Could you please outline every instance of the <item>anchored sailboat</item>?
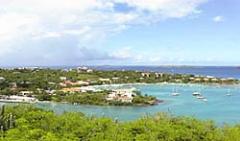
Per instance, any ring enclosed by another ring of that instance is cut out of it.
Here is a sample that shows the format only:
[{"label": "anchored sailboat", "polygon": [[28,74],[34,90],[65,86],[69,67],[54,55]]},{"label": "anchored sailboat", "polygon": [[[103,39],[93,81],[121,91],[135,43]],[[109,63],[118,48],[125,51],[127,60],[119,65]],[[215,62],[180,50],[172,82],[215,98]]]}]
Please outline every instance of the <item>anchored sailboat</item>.
[{"label": "anchored sailboat", "polygon": [[171,94],[173,96],[179,96],[180,95],[179,91],[178,93],[176,88],[175,86]]},{"label": "anchored sailboat", "polygon": [[233,94],[230,93],[230,89],[228,89],[228,93],[227,91],[226,96],[231,96]]}]

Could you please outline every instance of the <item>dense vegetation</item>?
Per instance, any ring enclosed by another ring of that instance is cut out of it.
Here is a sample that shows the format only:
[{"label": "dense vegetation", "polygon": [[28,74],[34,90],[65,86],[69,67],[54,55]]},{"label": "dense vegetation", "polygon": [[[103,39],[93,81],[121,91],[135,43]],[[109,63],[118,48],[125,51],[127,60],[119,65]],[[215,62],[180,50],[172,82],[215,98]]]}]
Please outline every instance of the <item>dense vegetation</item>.
[{"label": "dense vegetation", "polygon": [[161,102],[156,99],[156,97],[145,95],[143,95],[139,92],[137,92],[137,95],[133,97],[133,101],[131,103],[127,103],[116,101],[107,101],[106,98],[109,92],[107,91],[102,91],[100,92],[95,92],[77,93],[71,93],[73,94],[67,93],[59,93],[56,95],[49,97],[50,99],[50,101],[61,102],[66,102],[74,104],[79,104],[98,105],[112,105],[121,106],[126,105],[124,106],[142,105],[151,105],[158,104],[155,102]]},{"label": "dense vegetation", "polygon": [[[1,136],[0,140],[5,141],[78,141],[238,141],[240,137],[240,125],[218,127],[211,121],[203,121],[188,117],[173,117],[163,113],[160,113],[154,116],[146,116],[138,120],[127,122],[121,122],[104,117],[99,118],[95,117],[88,117],[80,113],[65,113],[61,115],[57,115],[52,112],[43,110],[26,105],[21,105],[19,106],[7,106],[1,114],[1,120],[0,124],[1,128],[0,136]],[[13,119],[9,120],[9,115],[12,115]]]}]

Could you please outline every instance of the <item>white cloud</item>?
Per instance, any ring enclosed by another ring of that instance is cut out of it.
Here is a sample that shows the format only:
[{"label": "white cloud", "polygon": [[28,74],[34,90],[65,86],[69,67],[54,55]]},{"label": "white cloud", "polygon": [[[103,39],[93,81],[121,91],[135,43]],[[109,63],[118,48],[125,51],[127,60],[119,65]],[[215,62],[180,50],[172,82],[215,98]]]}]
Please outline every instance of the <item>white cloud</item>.
[{"label": "white cloud", "polygon": [[214,22],[223,22],[224,21],[224,17],[222,16],[215,16],[213,19]]},{"label": "white cloud", "polygon": [[110,56],[114,57],[112,58],[123,59],[129,59],[133,56],[132,51],[130,47],[125,47],[123,48],[118,50],[112,53],[110,53]]},{"label": "white cloud", "polygon": [[206,2],[206,0],[117,0],[117,1],[125,3],[129,5],[130,6],[134,7],[139,11],[143,12],[146,11],[150,13],[150,15],[152,15],[156,16],[160,18],[180,18],[188,15],[194,13],[199,13],[199,10],[196,9],[197,7],[198,6],[204,2]]},{"label": "white cloud", "polygon": [[[58,47],[58,50],[64,52],[68,45],[63,47],[58,45],[59,40],[65,40],[66,43],[72,42],[73,47],[69,47],[69,49],[77,49],[84,46],[89,46],[93,47],[98,41],[127,29],[136,24],[149,24],[157,22],[163,19],[172,18],[181,18],[193,14],[198,14],[199,12],[198,6],[207,0],[0,0],[0,59],[2,59],[9,55],[15,55],[17,54],[16,50],[26,51],[23,53],[28,53],[31,60],[31,52],[27,51],[29,50],[33,51],[33,48],[39,50],[38,52],[39,56],[47,52],[47,49],[41,50],[51,43],[51,47]],[[130,9],[127,11],[119,11],[114,8],[120,3],[125,4],[126,8]],[[127,59],[127,48],[119,55]]]}]

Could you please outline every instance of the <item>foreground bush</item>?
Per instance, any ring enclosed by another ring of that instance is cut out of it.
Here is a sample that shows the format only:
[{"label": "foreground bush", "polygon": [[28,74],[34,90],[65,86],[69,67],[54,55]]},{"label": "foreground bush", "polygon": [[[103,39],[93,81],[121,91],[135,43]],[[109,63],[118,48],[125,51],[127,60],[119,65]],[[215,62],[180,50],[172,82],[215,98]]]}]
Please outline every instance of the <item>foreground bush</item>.
[{"label": "foreground bush", "polygon": [[4,112],[1,113],[1,128],[3,124],[10,122],[7,118],[9,114],[13,115],[13,124],[6,130],[1,130],[1,136],[0,140],[5,141],[238,141],[240,138],[240,125],[232,126],[217,127],[212,121],[203,121],[192,118],[184,117],[171,117],[164,113],[160,113],[152,117],[147,116],[137,120],[129,122],[121,122],[115,121],[109,118],[101,117],[103,118],[88,117],[81,113],[66,113],[61,115],[57,115],[52,112],[43,110],[26,105],[19,106],[9,106],[4,108]]}]

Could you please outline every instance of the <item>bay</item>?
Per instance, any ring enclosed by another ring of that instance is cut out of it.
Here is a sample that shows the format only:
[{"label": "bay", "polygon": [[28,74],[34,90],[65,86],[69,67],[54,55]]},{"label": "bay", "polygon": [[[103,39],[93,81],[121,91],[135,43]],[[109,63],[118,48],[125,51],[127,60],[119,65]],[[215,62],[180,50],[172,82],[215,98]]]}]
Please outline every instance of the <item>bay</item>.
[{"label": "bay", "polygon": [[[201,119],[205,119],[212,120],[220,124],[227,123],[233,124],[240,122],[240,86],[238,85],[231,86],[209,85],[183,84],[134,84],[129,84],[125,85],[117,85],[111,87],[135,87],[141,91],[144,94],[155,96],[159,99],[164,100],[164,102],[154,106],[103,106],[81,105],[77,105],[58,103],[37,103],[36,106],[42,108],[49,110],[52,110],[58,114],[65,112],[82,112],[87,115],[92,116],[104,116],[109,117],[123,121],[128,121],[132,120],[137,119],[145,115],[153,115],[159,112],[166,112],[172,115],[177,116],[190,116],[195,117]],[[207,102],[196,98],[191,94],[195,91],[199,91],[203,96],[207,98]],[[180,94],[179,96],[171,96],[171,91],[176,88]],[[229,92],[232,95],[230,96],[225,95]]]}]

